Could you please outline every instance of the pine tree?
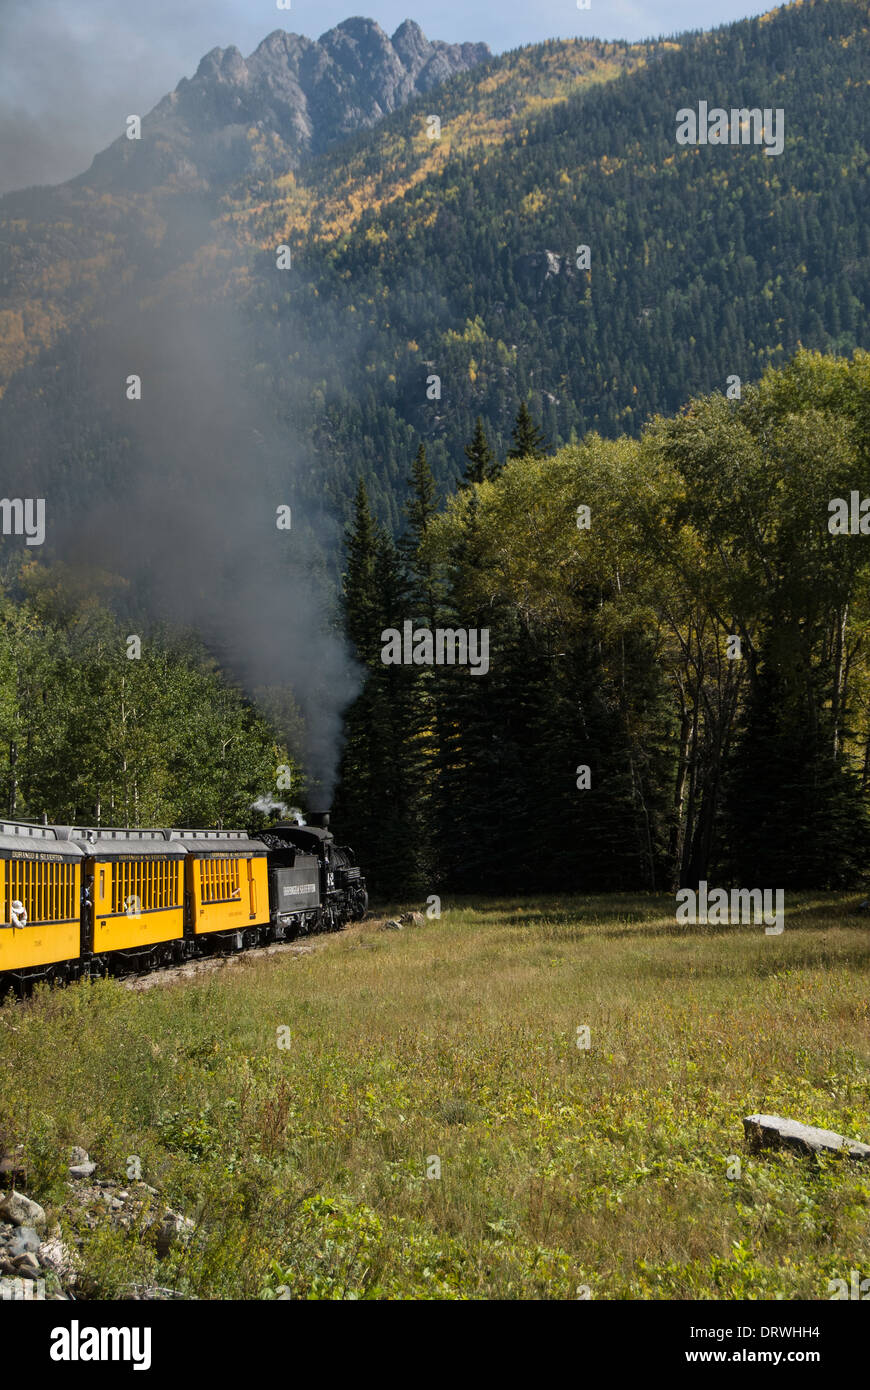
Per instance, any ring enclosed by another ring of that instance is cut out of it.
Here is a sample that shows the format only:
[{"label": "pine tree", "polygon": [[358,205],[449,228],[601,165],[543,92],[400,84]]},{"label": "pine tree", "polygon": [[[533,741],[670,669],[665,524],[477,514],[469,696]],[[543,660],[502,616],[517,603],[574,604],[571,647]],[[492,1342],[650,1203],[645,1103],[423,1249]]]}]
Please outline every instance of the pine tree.
[{"label": "pine tree", "polygon": [[343,596],[346,630],[360,657],[370,665],[373,659],[372,641],[379,623],[376,568],[378,547],[377,527],[372,516],[367,492],[364,482],[360,480],[355,498],[353,526],[346,532],[347,564],[343,582]]},{"label": "pine tree", "polygon": [[411,476],[407,481],[412,490],[412,494],[406,509],[410,532],[415,549],[419,547],[425,536],[429,525],[438,510],[435,504],[436,486],[428,461],[425,443],[421,442],[419,446],[413,462]]},{"label": "pine tree", "polygon": [[[364,486],[359,486],[353,526],[348,530],[344,598],[346,628],[368,670],[364,687],[345,715],[345,740],[334,810],[347,838],[365,863],[374,893],[418,894],[429,882],[426,867],[425,780],[421,775],[421,714],[420,674],[415,667],[385,665],[381,659],[381,632],[388,627],[400,628],[412,605],[409,574],[391,537],[373,522]],[[424,450],[418,452],[414,471],[420,488],[410,506],[412,534],[424,533],[434,507],[426,483],[427,468]]]},{"label": "pine tree", "polygon": [[437,513],[436,500],[436,486],[428,460],[425,444],[421,442],[413,462],[411,476],[407,481],[412,493],[405,508],[408,530],[401,544],[400,553],[408,573],[409,598],[412,605],[434,622],[439,595],[439,588],[434,565],[422,552],[430,524]]},{"label": "pine tree", "polygon": [[508,459],[525,458],[541,458],[545,455],[546,442],[542,433],[534,422],[526,403],[522,401],[517,414],[512,436],[512,444],[507,454]]},{"label": "pine tree", "polygon": [[467,462],[460,487],[464,489],[495,476],[498,470],[496,461],[485,434],[481,417],[477,416],[474,435],[470,443],[464,447]]},{"label": "pine tree", "polygon": [[856,775],[831,752],[830,711],[813,715],[810,701],[797,699],[786,675],[771,663],[763,669],[748,706],[742,735],[733,752],[726,810],[730,866],[738,883],[792,888],[819,887],[841,889],[860,880],[870,850],[870,820]]}]

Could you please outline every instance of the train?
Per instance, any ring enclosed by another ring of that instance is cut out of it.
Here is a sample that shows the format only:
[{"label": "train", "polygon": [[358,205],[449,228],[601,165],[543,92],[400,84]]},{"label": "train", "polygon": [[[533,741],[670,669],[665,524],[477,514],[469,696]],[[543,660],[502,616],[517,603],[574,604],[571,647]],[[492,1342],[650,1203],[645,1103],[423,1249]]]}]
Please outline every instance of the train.
[{"label": "train", "polygon": [[141,973],[216,952],[231,953],[313,932],[334,931],[365,916],[368,904],[366,881],[350,847],[335,844],[327,812],[309,818],[312,823],[280,822],[260,831],[165,828],[146,829],[64,826],[0,820],[0,888],[3,898],[3,920],[0,924],[0,994],[10,988],[20,992],[38,982],[59,983],[114,974]]}]

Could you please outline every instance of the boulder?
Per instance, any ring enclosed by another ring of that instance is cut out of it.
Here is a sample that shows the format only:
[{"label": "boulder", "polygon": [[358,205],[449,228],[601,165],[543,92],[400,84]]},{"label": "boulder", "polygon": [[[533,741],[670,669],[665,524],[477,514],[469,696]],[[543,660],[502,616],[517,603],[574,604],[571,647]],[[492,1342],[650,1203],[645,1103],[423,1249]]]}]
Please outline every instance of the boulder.
[{"label": "boulder", "polygon": [[41,1242],[40,1236],[33,1227],[20,1226],[6,1247],[9,1258],[14,1258],[27,1253],[36,1253],[39,1249]]},{"label": "boulder", "polygon": [[0,1219],[15,1226],[31,1226],[39,1228],[45,1226],[46,1216],[44,1209],[34,1201],[12,1189],[9,1193],[0,1198]]},{"label": "boulder", "polygon": [[84,1179],[92,1176],[96,1168],[96,1164],[91,1161],[87,1161],[81,1163],[70,1165],[68,1171],[71,1177],[78,1179]]},{"label": "boulder", "polygon": [[40,1267],[39,1262],[35,1255],[30,1251],[19,1256],[12,1261],[17,1276],[29,1279],[34,1279],[40,1274]]},{"label": "boulder", "polygon": [[846,1153],[851,1160],[870,1160],[870,1145],[847,1138],[833,1131],[809,1126],[796,1121],[774,1115],[756,1114],[743,1119],[746,1142],[751,1150],[789,1148],[804,1154],[833,1153]]},{"label": "boulder", "polygon": [[564,274],[568,278],[574,277],[574,265],[570,258],[548,249],[521,254],[514,262],[513,271],[515,280],[527,290],[535,291],[537,299],[541,297],[545,283],[550,279]]},{"label": "boulder", "polygon": [[74,1146],[70,1151],[69,1164],[74,1166],[89,1162],[89,1156],[88,1152],[79,1146]]},{"label": "boulder", "polygon": [[175,1243],[188,1243],[194,1229],[194,1223],[189,1219],[169,1209],[164,1215],[157,1232],[157,1254],[160,1259],[166,1258]]}]

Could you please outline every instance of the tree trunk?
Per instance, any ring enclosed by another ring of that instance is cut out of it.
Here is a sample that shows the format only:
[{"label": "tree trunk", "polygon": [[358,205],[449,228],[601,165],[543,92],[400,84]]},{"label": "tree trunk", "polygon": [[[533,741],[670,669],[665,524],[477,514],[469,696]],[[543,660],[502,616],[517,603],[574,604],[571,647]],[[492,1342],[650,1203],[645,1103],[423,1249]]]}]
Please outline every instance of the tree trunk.
[{"label": "tree trunk", "polygon": [[844,689],[845,665],[844,657],[845,651],[845,637],[849,605],[845,605],[841,613],[837,615],[834,656],[834,675],[832,696],[833,755],[836,760],[839,751]]},{"label": "tree trunk", "polygon": [[684,812],[690,743],[691,721],[684,700],[682,704],[678,768],[674,789],[669,850],[669,859],[671,866],[672,888],[679,888],[680,870],[683,852],[685,827]]},{"label": "tree trunk", "polygon": [[18,754],[17,745],[14,741],[10,741],[10,773],[9,796],[9,811],[10,817],[14,819],[16,813],[17,801],[17,782],[16,769]]}]

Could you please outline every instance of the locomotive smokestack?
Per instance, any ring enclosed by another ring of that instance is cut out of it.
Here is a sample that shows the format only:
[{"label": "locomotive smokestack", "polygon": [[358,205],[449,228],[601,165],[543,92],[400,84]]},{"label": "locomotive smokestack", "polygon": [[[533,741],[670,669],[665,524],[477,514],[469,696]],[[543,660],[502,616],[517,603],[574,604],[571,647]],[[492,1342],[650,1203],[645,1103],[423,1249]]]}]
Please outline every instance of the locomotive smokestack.
[{"label": "locomotive smokestack", "polygon": [[330,815],[329,811],[323,811],[319,812],[310,812],[308,816],[309,825],[325,829],[329,829],[330,819]]}]

